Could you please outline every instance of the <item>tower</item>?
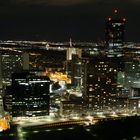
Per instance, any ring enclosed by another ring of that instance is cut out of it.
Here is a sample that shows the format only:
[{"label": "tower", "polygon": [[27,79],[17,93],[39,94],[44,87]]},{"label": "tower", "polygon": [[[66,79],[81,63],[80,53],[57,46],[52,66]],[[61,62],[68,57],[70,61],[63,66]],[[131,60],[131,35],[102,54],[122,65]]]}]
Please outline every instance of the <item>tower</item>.
[{"label": "tower", "polygon": [[115,59],[107,57],[102,55],[99,55],[96,57],[88,59],[86,66],[86,96],[84,97],[87,103],[87,105],[88,109],[96,111],[100,111],[112,109],[116,107],[116,86],[118,66]]},{"label": "tower", "polygon": [[73,54],[72,56],[72,60],[71,64],[72,68],[71,75],[72,84],[74,89],[79,89],[80,90],[81,89],[82,81],[82,62],[80,58],[79,59],[78,55]]},{"label": "tower", "polygon": [[108,18],[106,22],[105,37],[105,42],[107,47],[109,47],[109,49],[115,49],[122,48],[123,43],[124,41],[124,37],[125,27],[126,19],[124,18],[120,18],[118,14],[118,10],[114,10],[114,14],[113,16]]}]

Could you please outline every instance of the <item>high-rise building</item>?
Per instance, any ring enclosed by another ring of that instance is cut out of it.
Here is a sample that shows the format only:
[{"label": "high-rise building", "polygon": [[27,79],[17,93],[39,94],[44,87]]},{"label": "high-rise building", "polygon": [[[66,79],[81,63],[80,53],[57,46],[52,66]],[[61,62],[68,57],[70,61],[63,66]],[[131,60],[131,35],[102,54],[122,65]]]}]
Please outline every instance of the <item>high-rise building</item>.
[{"label": "high-rise building", "polygon": [[12,116],[15,117],[23,117],[42,116],[49,115],[49,93],[50,79],[46,76],[36,76],[35,73],[27,72],[23,72],[19,73],[14,73],[12,76]]},{"label": "high-rise building", "polygon": [[117,77],[117,73],[119,68],[116,60],[111,58],[105,57],[99,56],[101,57],[96,57],[92,59],[87,60],[87,63],[85,68],[86,70],[86,74],[85,74],[87,78],[86,79],[86,95],[83,95],[84,98],[89,109],[98,110],[113,109],[111,108],[115,107],[117,100],[116,102],[116,97]]},{"label": "high-rise building", "polygon": [[139,44],[129,44],[125,46],[124,51],[125,67],[125,85],[129,91],[129,109],[134,112],[136,112],[134,113],[140,112],[140,57],[139,52],[140,54],[140,49]]},{"label": "high-rise building", "polygon": [[82,96],[81,92],[82,88],[82,60],[81,58],[82,54],[82,50],[79,48],[73,48],[71,45],[70,47],[72,48],[68,48],[67,51],[67,58],[65,66],[66,72],[67,74],[71,79],[72,90],[74,90],[74,92],[75,92],[77,96]]},{"label": "high-rise building", "polygon": [[139,46],[134,46],[134,45],[130,47],[126,47],[124,50],[125,67],[126,82],[126,86],[129,88],[133,83],[134,82],[140,79],[140,56],[139,54],[140,50]]},{"label": "high-rise building", "polygon": [[72,85],[74,89],[81,89],[82,83],[82,60],[77,56],[79,55],[72,55],[71,68],[72,68],[71,75]]},{"label": "high-rise building", "polygon": [[122,48],[124,40],[125,25],[126,19],[124,18],[120,18],[118,15],[118,11],[116,10],[115,9],[113,17],[109,17],[106,22],[105,37],[105,41],[106,45],[109,50],[109,53],[113,54],[117,54],[118,57],[120,55],[121,57]]},{"label": "high-rise building", "polygon": [[108,18],[107,23],[106,21],[105,40],[105,47],[99,46],[101,47],[94,47],[94,49],[88,53],[87,52],[84,54],[85,60],[84,77],[84,86],[86,90],[83,93],[83,98],[85,99],[87,106],[90,110],[112,110],[118,106],[121,99],[117,97],[120,95],[122,96],[122,94],[119,94],[120,91],[123,92],[122,87],[118,87],[121,85],[122,86],[123,85],[123,81],[122,79],[124,72],[123,50],[124,33],[125,25],[125,18],[121,19],[118,15],[117,10],[115,10],[115,15],[112,17]]},{"label": "high-rise building", "polygon": [[13,72],[14,74],[14,72],[22,70],[22,55],[20,53],[14,52],[7,52],[9,51],[0,53],[0,68],[1,66],[0,71],[0,85],[1,87],[8,84],[11,84],[12,79],[11,76]]}]

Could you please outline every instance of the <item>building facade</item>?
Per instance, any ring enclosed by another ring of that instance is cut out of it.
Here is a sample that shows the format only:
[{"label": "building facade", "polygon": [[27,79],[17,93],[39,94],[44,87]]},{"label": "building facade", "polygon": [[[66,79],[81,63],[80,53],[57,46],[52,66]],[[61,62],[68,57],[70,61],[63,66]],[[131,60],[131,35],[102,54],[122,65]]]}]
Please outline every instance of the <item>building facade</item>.
[{"label": "building facade", "polygon": [[106,45],[109,50],[108,49],[109,54],[116,55],[118,56],[116,57],[121,56],[122,56],[122,51],[123,51],[122,49],[124,41],[125,26],[126,20],[125,18],[120,18],[118,14],[118,11],[116,10],[115,9],[114,14],[113,16],[108,18],[106,22],[105,35],[105,41]]},{"label": "building facade", "polygon": [[44,76],[37,76],[33,73],[25,72],[21,72],[23,73],[14,73],[12,76],[12,116],[15,117],[29,117],[42,116],[49,115],[49,90],[50,80],[48,77]]},{"label": "building facade", "polygon": [[116,105],[117,99],[116,101],[117,93],[117,73],[119,69],[119,64],[116,63],[118,63],[117,60],[108,58],[109,57],[103,57],[99,56],[101,57],[96,57],[87,61],[86,70],[86,95],[83,95],[84,99],[85,97],[86,103],[88,108],[95,111],[112,109],[117,106]]},{"label": "building facade", "polygon": [[9,51],[0,53],[0,67],[1,65],[0,72],[0,83],[1,87],[11,84],[12,79],[11,76],[13,72],[14,74],[14,72],[22,70],[23,63],[22,58],[22,54],[15,52],[7,52]]}]

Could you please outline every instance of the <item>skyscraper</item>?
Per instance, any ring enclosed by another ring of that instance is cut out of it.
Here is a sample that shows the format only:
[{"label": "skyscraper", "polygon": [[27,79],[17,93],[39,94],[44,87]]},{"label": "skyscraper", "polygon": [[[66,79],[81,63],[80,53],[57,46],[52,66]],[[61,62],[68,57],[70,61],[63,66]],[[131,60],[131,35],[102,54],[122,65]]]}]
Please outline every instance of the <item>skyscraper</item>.
[{"label": "skyscraper", "polygon": [[113,54],[118,53],[118,57],[121,50],[122,52],[122,48],[124,40],[125,25],[126,19],[124,18],[120,18],[118,14],[118,10],[114,10],[114,14],[113,16],[108,18],[106,22],[105,37],[105,41],[107,48],[111,49],[110,50],[110,54],[112,52]]},{"label": "skyscraper", "polygon": [[118,92],[117,88],[117,84],[119,72],[123,73],[124,68],[123,64],[123,46],[124,38],[125,20],[127,19],[123,18],[121,19],[118,15],[118,11],[116,10],[114,11],[114,15],[113,17],[109,17],[107,21],[106,20],[105,40],[105,45],[104,49],[102,48],[97,48],[99,49],[98,53],[93,53],[91,58],[91,53],[90,56],[85,56],[88,57],[84,60],[86,61],[85,72],[86,77],[84,86],[85,84],[86,91],[83,96],[86,102],[87,106],[90,110],[98,111],[101,110],[103,111],[111,109],[112,110],[117,108],[117,103],[119,102],[117,98],[117,92]]},{"label": "skyscraper", "polygon": [[128,89],[130,94],[129,95],[129,106],[132,111],[136,112],[140,112],[140,54],[139,56],[140,49],[139,44],[130,44],[132,45],[128,45],[125,49],[124,53],[126,54],[124,55],[125,61],[125,84]]},{"label": "skyscraper", "polygon": [[82,62],[80,58],[79,59],[77,55],[72,55],[72,60],[71,64],[72,68],[71,76],[73,88],[76,89],[81,89],[82,81]]},{"label": "skyscraper", "polygon": [[49,115],[49,90],[50,80],[48,77],[44,76],[37,76],[33,73],[31,73],[27,71],[27,72],[18,73],[14,73],[12,76],[12,116],[15,117],[24,117],[28,116],[29,117],[36,116],[40,116]]},{"label": "skyscraper", "polygon": [[116,106],[116,94],[117,80],[118,64],[117,64],[115,59],[110,58],[102,56],[97,56],[99,57],[95,57],[92,59],[87,60],[86,69],[86,86],[87,84],[86,91],[86,97],[84,94],[84,98],[86,98],[88,108],[96,111],[100,110],[111,109]]},{"label": "skyscraper", "polygon": [[12,52],[6,51],[8,52],[4,52],[0,53],[0,68],[1,66],[0,71],[0,84],[1,86],[5,85],[10,84],[12,80],[11,79],[11,75],[12,73],[17,71],[22,70],[22,54],[21,54],[17,52]]}]

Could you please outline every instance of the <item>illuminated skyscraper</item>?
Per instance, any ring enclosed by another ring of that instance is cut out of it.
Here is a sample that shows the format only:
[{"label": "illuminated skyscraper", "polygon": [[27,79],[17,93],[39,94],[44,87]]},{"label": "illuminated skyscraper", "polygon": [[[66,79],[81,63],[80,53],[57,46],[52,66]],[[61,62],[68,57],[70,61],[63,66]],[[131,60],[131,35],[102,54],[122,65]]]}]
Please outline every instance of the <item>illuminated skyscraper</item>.
[{"label": "illuminated skyscraper", "polygon": [[28,116],[29,117],[36,116],[40,116],[49,115],[49,90],[50,80],[48,77],[44,76],[37,76],[33,73],[25,72],[21,72],[23,73],[14,73],[12,76],[12,116],[15,117],[24,117]]},{"label": "illuminated skyscraper", "polygon": [[10,84],[12,80],[11,79],[11,74],[14,72],[22,70],[22,55],[20,53],[14,52],[2,52],[0,55],[0,68],[1,66],[0,71],[0,84],[1,86],[5,85]]},{"label": "illuminated skyscraper", "polygon": [[96,57],[95,57],[92,59],[87,60],[86,69],[86,91],[86,95],[84,95],[85,100],[86,98],[87,104],[89,109],[98,110],[113,109],[111,108],[115,107],[117,101],[116,100],[116,96],[117,78],[117,73],[119,68],[117,62],[116,64],[116,60],[111,58],[100,56]]},{"label": "illuminated skyscraper", "polygon": [[124,50],[125,67],[126,82],[126,86],[129,87],[134,83],[132,82],[134,82],[140,79],[140,54],[139,56],[140,52],[140,47],[138,46],[131,45],[133,46],[129,47],[126,47]]},{"label": "illuminated skyscraper", "polygon": [[79,90],[81,88],[82,80],[82,62],[80,58],[79,59],[77,55],[72,55],[72,63],[71,61],[72,70],[71,74],[72,84],[75,90],[76,89],[78,88]]},{"label": "illuminated skyscraper", "polygon": [[129,105],[131,106],[129,106],[132,111],[136,112],[140,112],[140,54],[139,56],[140,52],[140,49],[139,44],[130,44],[132,45],[128,45],[125,49],[124,52],[125,56],[124,54],[125,60],[125,76],[126,74],[125,80],[125,84],[128,89],[130,94],[129,95]]},{"label": "illuminated skyscraper", "polygon": [[120,18],[118,15],[118,11],[116,10],[114,11],[114,15],[113,17],[109,17],[106,22],[105,36],[105,40],[106,46],[110,49],[110,53],[114,53],[113,54],[117,53],[117,56],[119,56],[119,54],[122,48],[124,40],[125,25],[126,19],[124,18]]}]

